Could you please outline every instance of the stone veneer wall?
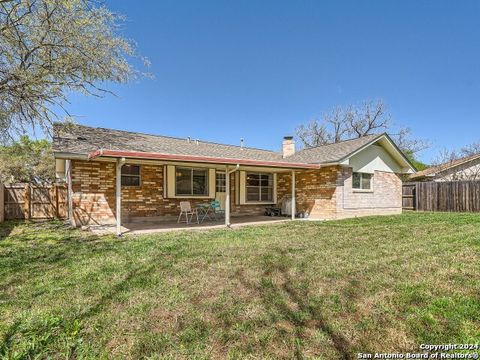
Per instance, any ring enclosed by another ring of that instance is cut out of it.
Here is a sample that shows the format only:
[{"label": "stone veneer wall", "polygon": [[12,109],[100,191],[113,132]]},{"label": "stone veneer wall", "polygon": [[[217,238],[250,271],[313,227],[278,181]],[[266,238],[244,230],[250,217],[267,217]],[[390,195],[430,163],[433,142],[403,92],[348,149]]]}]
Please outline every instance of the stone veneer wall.
[{"label": "stone veneer wall", "polygon": [[[89,161],[82,161],[72,160],[73,216],[76,225],[99,224],[115,224],[115,163],[111,162]],[[122,220],[127,222],[141,218],[151,218],[156,217],[167,220],[176,218],[180,211],[180,203],[183,199],[167,199],[163,197],[163,165],[140,164],[141,183],[139,187],[122,187]],[[231,208],[232,216],[262,214],[264,210],[264,205],[237,205],[235,201],[235,176],[231,173]],[[193,206],[200,203],[208,203],[212,199],[185,199],[190,201]]]}]

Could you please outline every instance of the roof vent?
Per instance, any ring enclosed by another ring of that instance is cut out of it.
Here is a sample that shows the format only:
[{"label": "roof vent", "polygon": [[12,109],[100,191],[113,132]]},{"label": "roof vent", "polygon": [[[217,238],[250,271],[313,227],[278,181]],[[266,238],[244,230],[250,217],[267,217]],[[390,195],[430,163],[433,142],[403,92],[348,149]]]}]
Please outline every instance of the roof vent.
[{"label": "roof vent", "polygon": [[240,140],[240,147],[243,151],[244,147],[244,140],[242,137]]},{"label": "roof vent", "polygon": [[187,138],[187,142],[190,143],[191,143],[191,138],[189,135]]}]

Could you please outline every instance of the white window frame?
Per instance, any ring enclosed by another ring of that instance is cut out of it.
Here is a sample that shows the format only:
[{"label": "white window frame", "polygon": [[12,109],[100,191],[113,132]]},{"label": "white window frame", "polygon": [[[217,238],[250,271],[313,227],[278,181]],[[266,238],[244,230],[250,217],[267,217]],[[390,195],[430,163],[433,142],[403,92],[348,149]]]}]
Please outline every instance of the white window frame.
[{"label": "white window frame", "polygon": [[[215,176],[215,192],[218,193],[225,193],[226,191],[226,176],[227,176],[225,172],[222,172],[216,171]],[[223,175],[223,185],[219,185],[219,179],[216,177],[219,175]],[[219,190],[219,188],[223,188],[223,192],[222,190]]]},{"label": "white window frame", "polygon": [[[275,202],[275,180],[274,175],[273,173],[263,172],[257,172],[249,171],[245,173],[245,203],[248,204],[255,204],[255,203],[259,204],[261,203],[270,204]],[[264,175],[268,175],[272,183],[272,185],[271,186],[267,186],[266,188],[270,188],[271,187],[272,191],[272,198],[269,200],[262,200],[261,198],[261,194],[262,186],[260,181],[258,186],[248,186],[247,183],[247,179],[249,174]],[[247,191],[249,187],[254,188],[259,188],[259,195],[260,199],[254,200],[248,200],[248,191]]]},{"label": "white window frame", "polygon": [[[175,166],[175,174],[174,178],[175,190],[175,196],[178,197],[192,197],[190,198],[199,197],[208,197],[209,195],[210,190],[209,181],[209,169],[207,168],[193,167]],[[176,174],[178,169],[186,170],[190,170],[191,172],[191,190],[192,192],[189,194],[178,194],[177,185],[177,178]],[[207,190],[206,194],[193,194],[193,172],[196,170],[205,171],[206,175],[206,190]]]},{"label": "white window frame", "polygon": [[[373,192],[373,186],[374,174],[370,173],[357,172],[353,172],[352,175],[352,187],[353,191],[358,192]],[[363,177],[364,175],[368,175],[370,177],[369,188],[362,188],[363,182]],[[360,176],[360,188],[354,187],[354,181],[353,179],[356,173],[357,174]]]},{"label": "white window frame", "polygon": [[[122,165],[121,174],[121,187],[132,188],[136,188],[141,187],[142,182],[141,175],[141,165],[137,164],[127,164],[129,163]],[[125,166],[137,166],[139,170],[139,171],[138,175],[130,174],[123,174],[123,170]],[[123,183],[123,179],[124,177],[133,178],[138,178],[138,185],[124,185]]]}]

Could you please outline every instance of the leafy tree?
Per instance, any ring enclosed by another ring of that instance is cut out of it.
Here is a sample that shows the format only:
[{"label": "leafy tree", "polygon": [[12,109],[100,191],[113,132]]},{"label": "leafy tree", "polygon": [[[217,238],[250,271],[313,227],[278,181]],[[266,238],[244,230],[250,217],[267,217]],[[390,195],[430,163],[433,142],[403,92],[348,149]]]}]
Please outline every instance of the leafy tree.
[{"label": "leafy tree", "polygon": [[21,136],[19,140],[8,146],[4,146],[0,147],[0,182],[6,183],[19,182],[50,183],[55,180],[55,163],[52,152],[51,143],[47,140],[32,140],[27,136]]},{"label": "leafy tree", "polygon": [[0,0],[0,140],[11,140],[17,135],[39,127],[48,131],[52,122],[64,116],[69,116],[66,106],[68,92],[80,92],[88,95],[101,96],[109,92],[98,85],[107,82],[124,83],[138,74],[126,59],[131,56],[136,56],[133,44],[119,35],[118,30],[123,18],[113,13],[100,3],[94,0]]},{"label": "leafy tree", "polygon": [[355,106],[337,107],[327,113],[320,119],[315,119],[306,124],[299,126],[296,130],[297,135],[305,147],[314,147],[338,142],[353,138],[357,138],[381,132],[389,132],[396,143],[409,159],[416,163],[421,167],[425,165],[415,160],[415,155],[429,146],[426,141],[412,138],[410,128],[401,128],[396,131],[394,130],[391,117],[386,110],[386,105],[380,100],[378,101],[366,101],[359,105]]}]

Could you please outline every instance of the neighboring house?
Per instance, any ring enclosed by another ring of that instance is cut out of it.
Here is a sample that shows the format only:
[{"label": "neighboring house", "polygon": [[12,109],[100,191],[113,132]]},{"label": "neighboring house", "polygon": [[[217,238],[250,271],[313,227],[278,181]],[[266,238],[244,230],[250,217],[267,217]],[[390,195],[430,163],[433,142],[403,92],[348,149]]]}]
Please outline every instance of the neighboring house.
[{"label": "neighboring house", "polygon": [[452,160],[437,166],[434,166],[418,172],[409,176],[409,181],[449,181],[480,180],[480,154],[474,155]]},{"label": "neighboring house", "polygon": [[68,126],[56,124],[54,128],[53,148],[56,161],[57,176],[67,182],[69,190],[69,215],[73,225],[104,224],[116,224],[119,232],[121,221],[130,222],[142,217],[155,221],[175,218],[179,213],[179,202],[186,199],[194,205],[220,199],[225,209],[227,226],[231,215],[261,215],[267,205],[279,205],[294,192],[296,200],[296,210],[314,219],[334,219],[366,215],[398,214],[402,211],[402,183],[399,175],[415,172],[414,168],[387,134],[371,135],[339,143],[297,151],[292,137],[285,137],[280,152],[201,141],[82,126]]}]

